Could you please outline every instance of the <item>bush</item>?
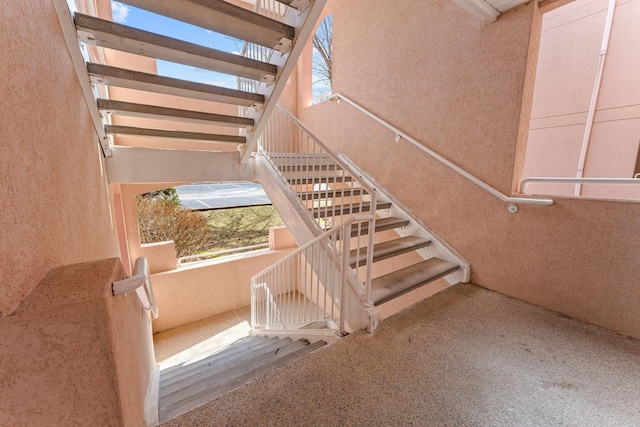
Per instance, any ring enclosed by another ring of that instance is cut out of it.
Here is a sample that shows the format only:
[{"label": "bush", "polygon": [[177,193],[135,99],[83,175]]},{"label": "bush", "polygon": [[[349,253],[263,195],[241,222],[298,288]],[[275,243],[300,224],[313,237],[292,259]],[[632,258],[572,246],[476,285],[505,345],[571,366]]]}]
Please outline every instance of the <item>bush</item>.
[{"label": "bush", "polygon": [[167,241],[171,240],[175,242],[176,254],[177,258],[199,253],[206,250],[210,241],[210,228],[204,215],[198,212],[187,209],[172,201],[161,198],[138,196],[136,200],[141,243],[151,243]]},{"label": "bush", "polygon": [[214,210],[207,213],[211,230],[212,246],[211,250],[220,250],[254,245],[269,242],[269,228],[284,224],[273,206],[267,206],[259,206]]}]

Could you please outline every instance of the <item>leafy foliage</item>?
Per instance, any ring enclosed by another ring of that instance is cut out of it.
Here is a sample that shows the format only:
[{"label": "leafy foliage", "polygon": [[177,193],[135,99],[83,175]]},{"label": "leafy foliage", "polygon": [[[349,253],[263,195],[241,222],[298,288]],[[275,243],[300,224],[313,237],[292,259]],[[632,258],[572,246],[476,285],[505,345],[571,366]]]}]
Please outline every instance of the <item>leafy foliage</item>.
[{"label": "leafy foliage", "polygon": [[184,208],[174,201],[165,199],[161,197],[138,196],[136,200],[141,243],[152,243],[173,240],[175,244],[177,257],[185,256],[199,253],[208,249],[210,240],[210,229],[206,218],[202,213]]}]

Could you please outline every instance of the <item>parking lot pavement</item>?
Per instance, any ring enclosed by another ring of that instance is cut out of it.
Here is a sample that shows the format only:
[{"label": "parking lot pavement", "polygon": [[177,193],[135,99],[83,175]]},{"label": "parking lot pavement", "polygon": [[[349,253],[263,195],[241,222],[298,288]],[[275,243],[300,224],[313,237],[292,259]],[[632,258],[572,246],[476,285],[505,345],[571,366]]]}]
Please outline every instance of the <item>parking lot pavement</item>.
[{"label": "parking lot pavement", "polygon": [[262,188],[260,184],[251,182],[237,182],[235,183],[214,183],[187,185],[176,187],[180,199],[181,205],[196,210],[218,209],[223,208],[260,205],[270,205],[271,202]]}]

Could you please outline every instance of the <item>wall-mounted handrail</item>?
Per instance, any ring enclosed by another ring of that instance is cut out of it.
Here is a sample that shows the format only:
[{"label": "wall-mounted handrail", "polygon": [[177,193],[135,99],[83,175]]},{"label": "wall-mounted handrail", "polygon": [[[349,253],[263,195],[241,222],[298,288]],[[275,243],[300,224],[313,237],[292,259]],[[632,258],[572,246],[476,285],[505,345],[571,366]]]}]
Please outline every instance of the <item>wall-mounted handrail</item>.
[{"label": "wall-mounted handrail", "polygon": [[507,196],[502,193],[434,151],[428,148],[415,139],[376,115],[367,110],[344,95],[339,93],[335,93],[327,99],[335,99],[339,102],[343,100],[358,110],[395,133],[397,142],[401,138],[408,141],[437,160],[466,178],[475,184],[499,199],[504,202],[509,203],[509,211],[513,213],[517,212],[517,204],[548,205],[554,204],[552,199],[542,199],[518,197],[511,197]]},{"label": "wall-mounted handrail", "polygon": [[125,294],[138,289],[141,286],[143,286],[149,305],[145,309],[150,310],[153,319],[158,318],[158,310],[155,301],[151,284],[150,272],[147,260],[143,257],[139,257],[136,261],[134,267],[133,276],[129,278],[118,281],[112,283],[112,294],[115,296]]},{"label": "wall-mounted handrail", "polygon": [[566,183],[589,184],[627,184],[636,185],[640,184],[640,180],[638,177],[632,178],[581,178],[559,177],[531,177],[523,180],[520,185],[520,192],[526,194],[526,188],[529,183]]}]

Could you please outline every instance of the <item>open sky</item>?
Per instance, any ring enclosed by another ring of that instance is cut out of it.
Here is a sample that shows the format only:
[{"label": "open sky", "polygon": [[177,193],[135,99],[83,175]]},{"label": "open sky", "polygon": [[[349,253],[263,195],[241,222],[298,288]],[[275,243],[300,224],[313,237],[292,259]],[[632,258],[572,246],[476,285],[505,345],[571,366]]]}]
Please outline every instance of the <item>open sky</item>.
[{"label": "open sky", "polygon": [[[209,30],[194,26],[140,9],[112,0],[113,18],[114,22],[163,35],[233,53],[238,53],[242,48],[242,41]],[[231,88],[237,88],[236,77],[161,60],[157,60],[158,74],[171,77]]]}]

